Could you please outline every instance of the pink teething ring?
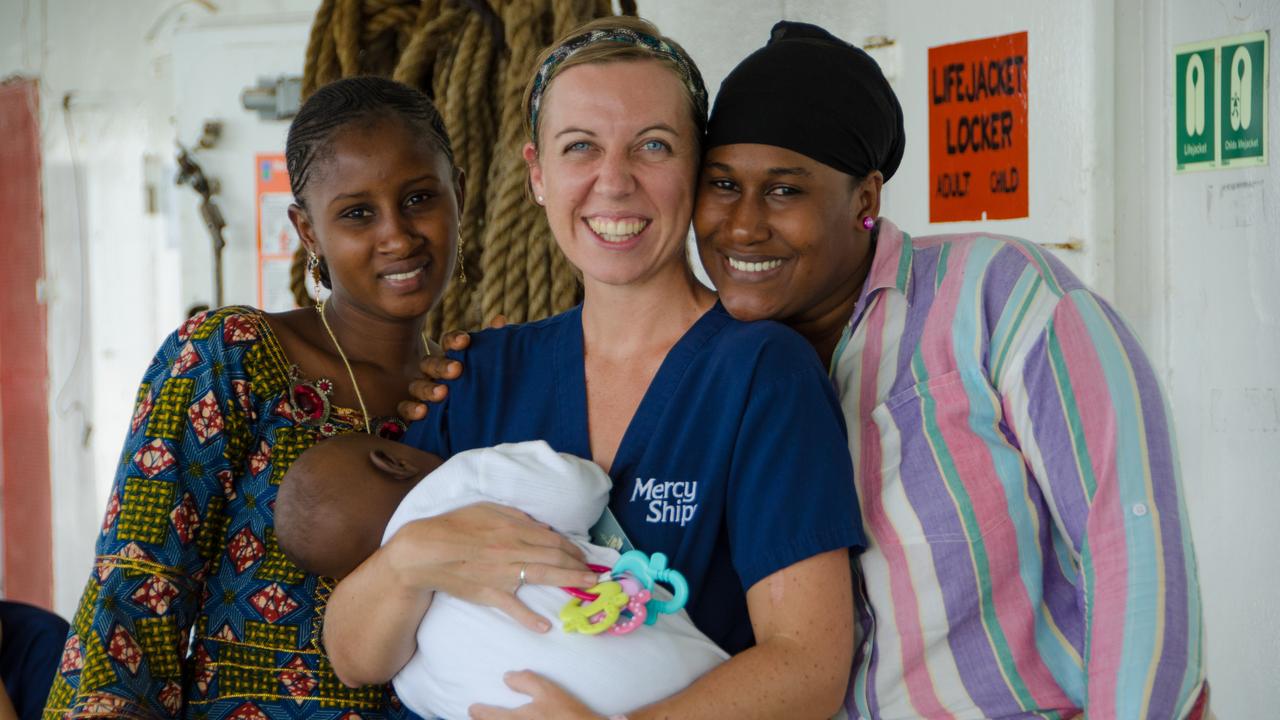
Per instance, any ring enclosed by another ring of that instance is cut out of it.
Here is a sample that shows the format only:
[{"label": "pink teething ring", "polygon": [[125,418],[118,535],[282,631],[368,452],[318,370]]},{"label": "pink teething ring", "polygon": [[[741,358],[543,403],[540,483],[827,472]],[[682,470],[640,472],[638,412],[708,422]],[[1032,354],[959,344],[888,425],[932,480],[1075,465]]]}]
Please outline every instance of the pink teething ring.
[{"label": "pink teething ring", "polygon": [[625,609],[629,616],[625,620],[621,618],[606,631],[612,635],[624,635],[632,632],[644,624],[647,617],[647,609],[646,604],[652,594],[647,590],[642,589],[631,597]]}]

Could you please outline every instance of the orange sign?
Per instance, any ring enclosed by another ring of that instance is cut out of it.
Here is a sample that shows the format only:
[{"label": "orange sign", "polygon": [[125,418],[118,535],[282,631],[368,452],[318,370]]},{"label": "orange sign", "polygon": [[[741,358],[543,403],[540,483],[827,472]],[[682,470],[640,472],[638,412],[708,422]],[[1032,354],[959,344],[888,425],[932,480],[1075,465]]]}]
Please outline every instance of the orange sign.
[{"label": "orange sign", "polygon": [[1028,216],[1027,32],[929,48],[929,97],[930,222],[1023,218]]},{"label": "orange sign", "polygon": [[290,289],[290,271],[294,252],[298,245],[297,235],[288,217],[288,208],[293,200],[284,155],[276,154],[255,154],[257,225],[257,257],[258,307],[271,312],[292,309],[296,304]]}]

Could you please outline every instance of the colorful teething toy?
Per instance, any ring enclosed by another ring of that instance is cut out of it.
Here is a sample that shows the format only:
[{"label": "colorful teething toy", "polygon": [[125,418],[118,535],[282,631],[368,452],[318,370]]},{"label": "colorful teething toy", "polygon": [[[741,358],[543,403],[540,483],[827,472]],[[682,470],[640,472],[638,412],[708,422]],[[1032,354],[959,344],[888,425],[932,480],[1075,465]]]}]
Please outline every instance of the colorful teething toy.
[{"label": "colorful teething toy", "polygon": [[655,582],[660,581],[671,585],[673,589],[673,599],[669,601],[651,599],[647,604],[648,617],[645,621],[646,626],[656,624],[659,615],[676,613],[684,607],[688,599],[688,585],[683,576],[677,571],[667,568],[667,557],[662,553],[655,553],[651,557],[640,551],[632,550],[622,555],[612,572],[615,578],[623,573],[631,573],[651,593]]},{"label": "colorful teething toy", "polygon": [[[594,635],[607,631],[613,635],[623,635],[632,632],[642,625],[653,625],[661,614],[672,614],[683,608],[688,598],[688,584],[680,573],[667,567],[667,557],[661,553],[656,553],[651,557],[639,551],[633,550],[624,554],[610,572],[611,580],[599,583],[588,591],[575,588],[562,588],[574,597],[559,612],[565,631]],[[670,600],[654,600],[652,591],[656,581],[672,585],[674,597]],[[593,571],[603,572],[609,569],[601,566],[589,565]]]},{"label": "colorful teething toy", "polygon": [[623,608],[627,606],[630,600],[617,582],[607,581],[596,585],[588,591],[597,595],[596,599],[586,603],[577,598],[570,600],[559,614],[566,632],[578,632],[588,635],[603,633],[615,624]]},{"label": "colorful teething toy", "polygon": [[614,635],[624,635],[634,631],[644,624],[648,614],[646,604],[651,598],[650,592],[640,587],[637,581],[631,575],[625,575],[618,581],[630,599],[627,605],[613,626],[608,629],[608,633]]}]

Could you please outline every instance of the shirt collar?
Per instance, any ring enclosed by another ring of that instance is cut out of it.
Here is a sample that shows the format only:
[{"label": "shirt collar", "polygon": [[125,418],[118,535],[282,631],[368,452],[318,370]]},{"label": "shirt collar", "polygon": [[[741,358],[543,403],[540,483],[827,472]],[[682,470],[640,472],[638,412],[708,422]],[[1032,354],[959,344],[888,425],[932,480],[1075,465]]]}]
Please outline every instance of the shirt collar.
[{"label": "shirt collar", "polygon": [[910,238],[888,219],[880,218],[876,227],[872,266],[865,280],[852,316],[848,320],[844,334],[833,356],[830,373],[834,374],[836,361],[841,355],[852,333],[856,328],[873,295],[883,289],[895,289],[904,295],[908,294],[912,265],[912,246]]},{"label": "shirt collar", "polygon": [[912,248],[909,236],[905,235],[894,223],[886,218],[880,218],[877,224],[873,264],[864,284],[862,295],[864,299],[879,289],[895,289],[906,295],[911,275],[912,259]]}]

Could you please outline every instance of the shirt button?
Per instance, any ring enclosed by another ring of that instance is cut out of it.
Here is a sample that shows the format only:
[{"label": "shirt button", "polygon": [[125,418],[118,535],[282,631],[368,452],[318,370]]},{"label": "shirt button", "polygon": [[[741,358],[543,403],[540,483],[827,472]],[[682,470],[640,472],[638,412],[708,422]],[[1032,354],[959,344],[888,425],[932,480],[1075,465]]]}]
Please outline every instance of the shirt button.
[{"label": "shirt button", "polygon": [[1133,514],[1138,517],[1146,516],[1148,509],[1146,505],[1142,503],[1137,503],[1133,505],[1132,510]]}]

